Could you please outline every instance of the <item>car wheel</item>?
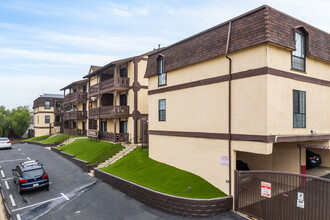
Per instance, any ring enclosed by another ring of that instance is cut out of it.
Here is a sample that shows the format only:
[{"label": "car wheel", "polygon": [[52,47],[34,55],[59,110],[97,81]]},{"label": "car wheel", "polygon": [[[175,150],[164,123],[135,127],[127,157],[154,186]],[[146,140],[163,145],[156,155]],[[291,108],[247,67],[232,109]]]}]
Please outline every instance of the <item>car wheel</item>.
[{"label": "car wheel", "polygon": [[21,188],[18,183],[18,191],[20,195],[22,192]]}]

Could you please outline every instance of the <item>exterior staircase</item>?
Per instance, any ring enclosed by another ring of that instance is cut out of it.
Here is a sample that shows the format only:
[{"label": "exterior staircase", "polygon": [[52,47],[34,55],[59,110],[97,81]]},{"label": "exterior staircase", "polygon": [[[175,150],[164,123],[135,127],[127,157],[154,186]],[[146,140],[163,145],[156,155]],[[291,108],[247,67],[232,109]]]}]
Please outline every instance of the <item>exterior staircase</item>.
[{"label": "exterior staircase", "polygon": [[124,147],[124,149],[119,152],[115,155],[104,162],[98,165],[95,169],[97,169],[105,167],[117,161],[132,151],[138,147],[138,144],[122,144]]},{"label": "exterior staircase", "polygon": [[59,145],[58,146],[66,145],[69,144],[78,139],[84,139],[89,137],[73,137],[75,138],[70,138],[67,140],[63,142]]}]

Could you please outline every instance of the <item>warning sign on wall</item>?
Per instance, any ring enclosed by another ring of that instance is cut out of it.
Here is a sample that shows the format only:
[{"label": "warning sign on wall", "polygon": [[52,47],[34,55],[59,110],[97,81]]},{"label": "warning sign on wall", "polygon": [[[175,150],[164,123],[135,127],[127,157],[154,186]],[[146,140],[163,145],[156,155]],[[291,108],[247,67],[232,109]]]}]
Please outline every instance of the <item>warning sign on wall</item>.
[{"label": "warning sign on wall", "polygon": [[229,166],[229,157],[227,156],[222,156],[221,155],[220,160],[221,165],[225,166]]},{"label": "warning sign on wall", "polygon": [[265,182],[261,182],[261,196],[268,197],[266,198],[271,198],[271,183]]}]

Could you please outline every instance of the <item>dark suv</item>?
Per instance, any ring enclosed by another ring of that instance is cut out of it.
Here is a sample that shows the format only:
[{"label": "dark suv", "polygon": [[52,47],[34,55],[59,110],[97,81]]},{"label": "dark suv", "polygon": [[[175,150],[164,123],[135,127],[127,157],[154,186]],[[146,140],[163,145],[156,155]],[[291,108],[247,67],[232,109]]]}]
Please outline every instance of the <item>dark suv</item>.
[{"label": "dark suv", "polygon": [[14,181],[17,184],[18,192],[21,193],[24,191],[31,190],[29,189],[45,188],[49,189],[49,180],[48,175],[44,169],[43,168],[42,164],[34,160],[31,160],[18,164],[15,169],[12,170]]}]

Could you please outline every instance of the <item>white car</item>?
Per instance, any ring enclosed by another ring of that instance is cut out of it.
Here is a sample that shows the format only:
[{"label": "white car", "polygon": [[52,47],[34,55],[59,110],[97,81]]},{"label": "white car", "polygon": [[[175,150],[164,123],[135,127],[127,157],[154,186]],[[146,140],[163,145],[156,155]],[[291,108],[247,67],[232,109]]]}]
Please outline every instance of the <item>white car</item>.
[{"label": "white car", "polygon": [[0,148],[4,148],[11,149],[12,147],[12,145],[9,139],[5,137],[0,137]]}]

